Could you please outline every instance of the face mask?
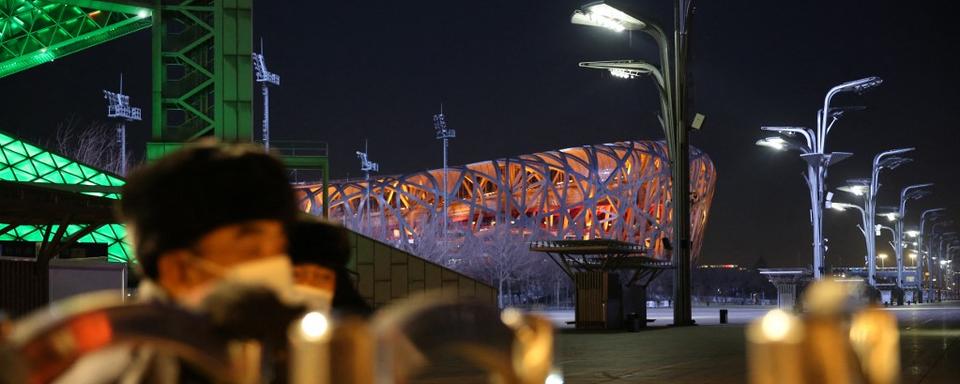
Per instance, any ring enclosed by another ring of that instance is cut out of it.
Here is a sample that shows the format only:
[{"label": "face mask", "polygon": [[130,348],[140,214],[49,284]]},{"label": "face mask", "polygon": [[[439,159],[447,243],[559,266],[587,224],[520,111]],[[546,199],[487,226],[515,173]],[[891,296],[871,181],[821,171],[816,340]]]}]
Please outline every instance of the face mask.
[{"label": "face mask", "polygon": [[223,266],[202,258],[197,258],[199,267],[221,278],[195,289],[181,300],[189,307],[198,307],[218,282],[230,282],[263,287],[272,291],[281,301],[288,302],[292,301],[293,281],[293,272],[290,260],[285,254],[271,257],[244,262],[228,267]]},{"label": "face mask", "polygon": [[296,301],[306,306],[311,310],[329,311],[331,307],[333,296],[333,292],[323,289],[321,289],[305,285],[299,284],[293,287]]}]

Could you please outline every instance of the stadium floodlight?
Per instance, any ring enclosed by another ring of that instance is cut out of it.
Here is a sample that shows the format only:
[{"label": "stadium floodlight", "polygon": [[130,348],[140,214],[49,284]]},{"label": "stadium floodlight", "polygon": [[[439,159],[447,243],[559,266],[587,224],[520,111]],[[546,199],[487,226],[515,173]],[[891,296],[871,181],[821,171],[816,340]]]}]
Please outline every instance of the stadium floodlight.
[{"label": "stadium floodlight", "polygon": [[126,122],[139,121],[143,118],[141,109],[130,105],[130,99],[128,95],[123,94],[123,76],[121,72],[120,79],[120,87],[119,92],[114,92],[103,90],[104,97],[108,102],[108,118],[117,119],[117,130],[120,156],[119,157],[119,168],[116,170],[122,175],[126,175],[127,171],[126,128]]},{"label": "stadium floodlight", "polygon": [[269,152],[270,146],[269,106],[269,84],[280,86],[280,79],[279,75],[269,71],[266,66],[262,39],[261,41],[261,53],[252,52],[251,56],[255,72],[255,81],[261,84],[261,91],[263,98],[264,105],[263,110],[262,135],[262,139],[265,149]]}]

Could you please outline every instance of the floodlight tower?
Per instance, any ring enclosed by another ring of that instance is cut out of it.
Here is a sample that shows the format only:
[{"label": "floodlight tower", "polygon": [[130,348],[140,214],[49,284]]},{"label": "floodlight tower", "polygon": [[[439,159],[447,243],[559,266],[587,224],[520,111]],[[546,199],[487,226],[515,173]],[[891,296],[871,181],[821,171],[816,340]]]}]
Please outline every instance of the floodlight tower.
[{"label": "floodlight tower", "polygon": [[361,171],[365,173],[366,187],[366,195],[363,204],[363,211],[361,214],[361,218],[364,227],[366,227],[367,217],[369,210],[369,201],[371,192],[370,183],[370,172],[379,172],[379,164],[368,159],[368,144],[365,140],[365,147],[364,151],[355,151],[361,163]]},{"label": "floodlight tower", "polygon": [[449,201],[447,177],[448,140],[456,137],[456,131],[453,129],[448,129],[441,103],[440,113],[433,116],[433,121],[436,134],[436,139],[442,140],[443,156],[442,186],[443,203],[442,207],[443,225],[443,230],[442,234],[444,239],[446,239],[448,222],[448,209]]},{"label": "floodlight tower", "polygon": [[118,141],[120,148],[120,163],[119,174],[126,175],[127,168],[126,149],[126,122],[142,120],[141,109],[130,105],[129,96],[123,94],[123,77],[121,72],[120,81],[120,87],[119,92],[114,92],[103,90],[104,97],[108,102],[108,110],[107,117],[118,120],[117,127]]},{"label": "floodlight tower", "polygon": [[261,39],[261,53],[255,52],[251,54],[256,76],[256,82],[261,84],[264,107],[263,108],[263,117],[262,128],[263,142],[265,149],[269,151],[270,147],[269,142],[269,84],[280,86],[280,79],[279,75],[268,71],[265,62],[265,57],[263,53],[263,45]]}]

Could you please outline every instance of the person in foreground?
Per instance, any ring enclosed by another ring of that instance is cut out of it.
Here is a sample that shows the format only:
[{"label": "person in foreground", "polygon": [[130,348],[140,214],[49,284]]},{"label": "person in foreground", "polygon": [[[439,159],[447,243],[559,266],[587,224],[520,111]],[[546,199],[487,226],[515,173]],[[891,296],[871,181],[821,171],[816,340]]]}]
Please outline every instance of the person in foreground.
[{"label": "person in foreground", "polygon": [[[304,309],[293,304],[293,269],[287,253],[288,233],[298,214],[294,195],[281,162],[255,146],[227,145],[206,142],[190,145],[132,173],[123,189],[118,214],[126,226],[136,254],[142,281],[138,289],[138,300],[165,302],[213,318],[231,338],[254,339],[265,343],[265,359],[272,357],[270,343],[277,349],[283,348],[286,324]],[[65,383],[140,383],[207,382],[199,369],[147,345],[111,347],[80,360],[57,381]],[[251,289],[220,289],[225,283]]]}]

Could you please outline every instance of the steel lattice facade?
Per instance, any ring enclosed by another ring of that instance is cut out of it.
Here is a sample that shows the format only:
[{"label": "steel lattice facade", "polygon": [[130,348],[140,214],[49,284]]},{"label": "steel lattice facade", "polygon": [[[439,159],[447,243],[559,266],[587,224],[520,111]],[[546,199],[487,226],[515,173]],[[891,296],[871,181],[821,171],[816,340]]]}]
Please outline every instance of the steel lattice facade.
[{"label": "steel lattice facade", "polygon": [[[330,197],[329,219],[342,222],[348,227],[376,238],[398,242],[415,242],[426,228],[436,228],[446,200],[450,230],[460,236],[471,236],[497,225],[510,225],[513,232],[534,238],[571,239],[608,238],[645,245],[649,256],[660,259],[670,258],[660,238],[671,236],[670,169],[665,143],[652,141],[636,141],[577,147],[476,163],[448,168],[446,194],[441,183],[443,170],[439,169],[397,176],[379,176],[370,180],[351,180],[331,183],[328,190]],[[691,194],[692,254],[695,258],[699,253],[715,188],[716,174],[713,163],[704,152],[691,148]],[[322,211],[321,184],[303,184],[296,186],[302,210],[318,215]]]}]

